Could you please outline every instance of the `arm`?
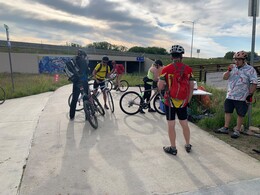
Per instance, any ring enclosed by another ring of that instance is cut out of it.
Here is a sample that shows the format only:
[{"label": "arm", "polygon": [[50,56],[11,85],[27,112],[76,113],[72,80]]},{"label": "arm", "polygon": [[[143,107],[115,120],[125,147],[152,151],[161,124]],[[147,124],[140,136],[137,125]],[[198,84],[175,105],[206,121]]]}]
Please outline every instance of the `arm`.
[{"label": "arm", "polygon": [[228,80],[230,76],[230,74],[234,66],[232,63],[230,66],[229,64],[228,70],[223,74],[223,78],[224,80]]},{"label": "arm", "polygon": [[189,84],[190,86],[189,90],[190,90],[188,102],[190,102],[193,95],[194,85],[194,80],[190,80]]},{"label": "arm", "polygon": [[165,75],[167,74],[164,74],[160,75],[157,85],[158,86],[158,90],[160,91],[165,89],[167,84],[166,82],[166,78]]}]

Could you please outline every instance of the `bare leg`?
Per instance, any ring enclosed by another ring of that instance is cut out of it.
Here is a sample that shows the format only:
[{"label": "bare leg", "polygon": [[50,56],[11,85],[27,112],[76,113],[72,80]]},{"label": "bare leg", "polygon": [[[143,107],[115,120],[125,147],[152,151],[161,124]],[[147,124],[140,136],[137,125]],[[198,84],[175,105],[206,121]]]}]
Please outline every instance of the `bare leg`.
[{"label": "bare leg", "polygon": [[190,130],[188,125],[188,121],[186,120],[179,120],[179,122],[183,130],[184,140],[185,138],[186,145],[190,144]]},{"label": "bare leg", "polygon": [[170,141],[172,147],[176,147],[176,139],[175,124],[175,120],[166,121],[168,122],[168,134]]},{"label": "bare leg", "polygon": [[[225,113],[225,123],[224,127],[228,128],[229,126],[229,125],[231,118],[231,113]],[[240,127],[241,127],[241,126],[240,125]]]},{"label": "bare leg", "polygon": [[241,131],[241,127],[243,123],[244,117],[238,116],[237,119],[237,130],[240,131]]}]

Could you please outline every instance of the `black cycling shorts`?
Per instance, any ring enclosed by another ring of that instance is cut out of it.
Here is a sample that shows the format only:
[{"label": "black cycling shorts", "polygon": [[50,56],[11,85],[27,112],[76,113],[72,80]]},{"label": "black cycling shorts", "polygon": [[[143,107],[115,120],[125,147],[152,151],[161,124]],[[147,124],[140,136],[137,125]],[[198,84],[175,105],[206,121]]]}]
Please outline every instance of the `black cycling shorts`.
[{"label": "black cycling shorts", "polygon": [[99,83],[98,84],[96,80],[95,79],[93,86],[94,89],[96,89],[100,86],[101,91],[102,90],[105,88],[105,84],[104,80],[99,80],[98,78]]},{"label": "black cycling shorts", "polygon": [[233,113],[234,109],[236,109],[237,114],[242,117],[244,117],[246,114],[248,109],[248,105],[247,104],[245,101],[240,101],[236,100],[226,99],[224,103],[224,104],[225,113]]},{"label": "black cycling shorts", "polygon": [[182,108],[168,107],[170,106],[165,105],[165,109],[166,117],[167,120],[175,120],[175,114],[177,114],[179,120],[186,120],[187,118],[187,106],[186,106]]}]

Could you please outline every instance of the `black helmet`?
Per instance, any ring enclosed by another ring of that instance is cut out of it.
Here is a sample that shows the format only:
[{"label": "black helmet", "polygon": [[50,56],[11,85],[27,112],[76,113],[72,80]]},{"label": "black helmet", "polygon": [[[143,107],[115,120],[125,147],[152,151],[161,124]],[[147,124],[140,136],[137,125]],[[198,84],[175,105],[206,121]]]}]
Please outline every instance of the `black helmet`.
[{"label": "black helmet", "polygon": [[154,64],[156,65],[163,66],[163,64],[161,60],[155,60]]},{"label": "black helmet", "polygon": [[184,52],[185,52],[183,47],[179,45],[173,45],[170,51],[171,54],[176,53],[180,54],[184,54]]},{"label": "black helmet", "polygon": [[109,58],[107,56],[103,56],[102,59],[102,61],[107,62],[109,61]]},{"label": "black helmet", "polygon": [[82,57],[82,56],[86,57],[87,55],[85,51],[81,49],[78,49],[78,56]]}]

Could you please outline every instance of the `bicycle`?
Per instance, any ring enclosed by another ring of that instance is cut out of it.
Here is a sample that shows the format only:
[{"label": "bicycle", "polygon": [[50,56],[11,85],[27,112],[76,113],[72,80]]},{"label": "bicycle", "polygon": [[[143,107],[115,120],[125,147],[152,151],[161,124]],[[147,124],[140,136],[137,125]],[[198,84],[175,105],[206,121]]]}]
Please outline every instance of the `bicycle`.
[{"label": "bicycle", "polygon": [[[116,74],[112,74],[108,80],[107,87],[110,91],[115,87],[115,80],[117,75]],[[129,86],[129,85],[128,81],[124,80],[120,80],[120,84],[119,84],[118,88],[120,92],[124,92],[128,90]]]},{"label": "bicycle", "polygon": [[1,86],[0,89],[0,105],[4,103],[6,99],[6,94],[3,88]]},{"label": "bicycle", "polygon": [[[93,97],[95,111],[99,113],[103,116],[105,115],[105,113],[104,109],[101,104],[99,100],[98,99],[98,95],[95,95],[92,93],[92,99]],[[83,102],[83,97],[82,93],[81,93],[78,98],[78,102],[77,104],[76,111],[80,111],[84,109]],[[70,106],[71,104],[73,93],[71,93],[68,99],[68,105]],[[94,91],[92,90],[89,91],[92,92]],[[90,83],[89,85],[92,85],[93,83],[92,84]]]},{"label": "bicycle", "polygon": [[[105,87],[102,89],[101,87],[100,89],[102,92],[105,91],[109,107],[112,113],[114,113],[114,103],[112,95],[109,88],[108,89],[108,84],[110,80],[111,79],[107,78],[105,79],[101,82],[105,82]],[[100,94],[99,92],[98,95]]]},{"label": "bicycle", "polygon": [[88,120],[91,126],[95,129],[97,129],[98,125],[98,121],[96,116],[95,113],[95,108],[94,99],[92,95],[88,94],[85,93],[84,90],[83,86],[80,86],[80,91],[82,95],[83,103],[83,107],[85,115],[85,120]]},{"label": "bicycle", "polygon": [[157,90],[155,92],[151,97],[149,101],[147,102],[144,101],[143,96],[144,92],[151,91],[155,89],[143,90],[141,89],[141,85],[135,85],[140,88],[139,89],[140,93],[138,93],[134,91],[129,91],[123,94],[121,97],[119,102],[121,110],[125,113],[129,115],[133,115],[138,113],[140,109],[147,109],[151,101],[153,100],[153,105],[155,110],[160,114],[165,115],[164,109],[165,111],[164,102],[164,98],[162,94]]}]

